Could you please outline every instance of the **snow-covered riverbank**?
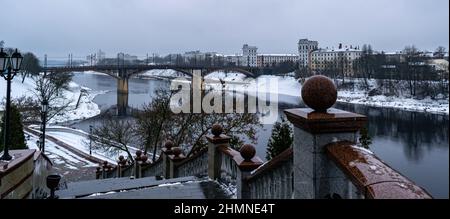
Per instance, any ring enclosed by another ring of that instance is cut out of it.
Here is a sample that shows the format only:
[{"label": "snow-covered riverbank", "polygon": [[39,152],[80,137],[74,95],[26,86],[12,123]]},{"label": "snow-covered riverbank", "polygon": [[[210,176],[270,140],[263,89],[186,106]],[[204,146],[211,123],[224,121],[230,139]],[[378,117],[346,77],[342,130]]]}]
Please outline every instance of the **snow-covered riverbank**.
[{"label": "snow-covered riverbank", "polygon": [[[380,95],[369,96],[369,92],[362,89],[346,90],[343,89],[338,91],[338,102],[367,105],[377,107],[394,108],[408,111],[425,112],[429,113],[449,115],[449,99],[431,99],[429,96],[420,100],[412,98]],[[243,84],[236,90],[258,90],[258,92],[269,93],[276,93],[280,95],[291,96],[300,98],[301,94],[301,84],[294,77],[288,76],[273,76],[267,75],[261,76],[255,79],[245,78],[245,75],[238,73],[229,73],[217,72],[204,77],[213,80],[220,80],[231,83],[225,86],[225,89],[233,83],[236,83],[232,86]],[[371,89],[375,88],[376,84],[375,80],[371,80],[370,83]],[[219,85],[210,85],[213,87],[222,85],[218,84]]]},{"label": "snow-covered riverbank", "polygon": [[[83,87],[79,85],[74,82],[70,82],[68,89],[63,91],[64,100],[70,102],[68,110],[62,113],[57,115],[49,121],[52,123],[59,123],[74,120],[84,119],[92,117],[100,114],[100,110],[97,104],[93,100],[96,96],[105,92],[106,91],[94,91],[89,88]],[[19,98],[24,96],[29,97],[35,98],[34,92],[35,84],[32,78],[27,78],[25,80],[23,84],[20,77],[17,77],[13,79],[11,87],[11,98],[14,99]],[[6,96],[6,80],[0,80],[0,98],[3,100]],[[81,98],[77,107],[77,104],[81,94]],[[0,109],[3,110],[4,106],[0,106]]]}]

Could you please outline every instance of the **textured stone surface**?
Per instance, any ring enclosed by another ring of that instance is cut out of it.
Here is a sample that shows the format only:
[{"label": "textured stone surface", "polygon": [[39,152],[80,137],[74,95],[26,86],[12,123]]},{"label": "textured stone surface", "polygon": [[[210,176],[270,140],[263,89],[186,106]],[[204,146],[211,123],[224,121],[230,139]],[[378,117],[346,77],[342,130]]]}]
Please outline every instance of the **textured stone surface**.
[{"label": "textured stone surface", "polygon": [[127,177],[122,178],[116,178],[96,180],[84,181],[69,183],[67,185],[67,189],[57,190],[56,193],[61,199],[84,197],[92,194],[99,193],[104,193],[112,191],[127,190],[142,188],[151,187],[156,186],[163,183],[171,183],[193,181],[198,179],[195,177],[186,177],[173,179],[161,180],[156,180],[155,177],[150,177],[135,179],[131,179]]},{"label": "textured stone surface", "polygon": [[5,162],[1,160],[0,171],[0,199],[19,199],[26,198],[30,197],[32,190],[33,183],[34,161],[34,154],[35,150],[12,150],[8,153],[14,158],[7,163],[7,168],[4,168]]},{"label": "textured stone surface", "polygon": [[328,155],[355,185],[360,191],[364,191],[371,197],[376,198],[393,197],[401,199],[414,197],[417,198],[431,198],[431,196],[423,189],[419,187],[395,170],[393,169],[383,162],[373,154],[354,145],[354,143],[345,141],[328,144],[326,147]]},{"label": "textured stone surface", "polygon": [[[348,187],[346,182],[350,182],[342,172],[327,156],[326,151],[326,145],[335,141],[342,140],[355,141],[356,136],[354,132],[334,133],[311,133],[298,127],[294,127],[294,144],[293,148],[294,152],[294,178],[295,198],[305,198],[309,199],[320,198],[324,198],[328,194],[332,194],[332,191],[344,198],[345,197],[349,196]],[[308,191],[308,189],[312,189],[312,191]],[[346,186],[341,188],[344,184]]]},{"label": "textured stone surface", "polygon": [[289,109],[284,111],[288,119],[293,125],[311,133],[336,133],[351,132],[355,132],[359,130],[366,124],[367,120],[365,116],[336,109],[333,108],[329,109],[327,113],[313,112],[312,109],[306,108],[300,108],[296,109]]},{"label": "textured stone surface", "polygon": [[302,98],[305,104],[313,109],[318,112],[326,112],[328,108],[329,108],[335,104],[337,97],[337,89],[332,80],[327,77],[320,75],[309,77],[302,86],[301,93]]},{"label": "textured stone surface", "polygon": [[217,183],[213,181],[199,181],[195,182],[188,182],[179,184],[167,185],[162,186],[136,190],[93,196],[84,198],[88,199],[224,199],[231,198],[227,195],[226,195]]}]

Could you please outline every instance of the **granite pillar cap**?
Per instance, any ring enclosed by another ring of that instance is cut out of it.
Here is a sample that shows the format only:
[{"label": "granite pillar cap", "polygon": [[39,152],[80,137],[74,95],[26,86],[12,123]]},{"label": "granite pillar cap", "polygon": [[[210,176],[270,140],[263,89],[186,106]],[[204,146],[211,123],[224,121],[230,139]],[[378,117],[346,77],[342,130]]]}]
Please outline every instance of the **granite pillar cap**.
[{"label": "granite pillar cap", "polygon": [[218,125],[217,123],[213,125],[211,129],[211,132],[214,136],[219,137],[223,132],[223,128],[219,123]]},{"label": "granite pillar cap", "polygon": [[174,143],[170,140],[167,140],[164,145],[164,146],[167,150],[171,150],[172,147],[174,147]]},{"label": "granite pillar cap", "polygon": [[256,151],[254,146],[250,144],[246,144],[242,146],[240,150],[240,154],[244,159],[244,161],[251,161],[254,156],[256,155]]},{"label": "granite pillar cap", "polygon": [[317,112],[325,112],[334,105],[337,99],[337,89],[335,85],[331,79],[325,76],[321,75],[316,75],[307,79],[303,85],[301,91],[301,96],[305,104],[309,107],[313,109]]}]

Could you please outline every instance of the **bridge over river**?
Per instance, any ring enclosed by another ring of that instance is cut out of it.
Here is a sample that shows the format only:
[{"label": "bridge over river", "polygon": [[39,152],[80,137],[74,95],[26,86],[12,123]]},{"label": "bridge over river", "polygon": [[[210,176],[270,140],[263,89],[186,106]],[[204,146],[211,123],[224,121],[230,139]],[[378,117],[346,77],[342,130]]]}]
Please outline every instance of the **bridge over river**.
[{"label": "bridge over river", "polygon": [[94,71],[103,73],[117,79],[117,115],[122,116],[127,115],[128,109],[128,96],[129,92],[128,81],[130,77],[152,70],[170,69],[182,73],[191,79],[194,74],[203,77],[213,72],[219,71],[232,72],[238,72],[250,77],[255,77],[261,69],[256,67],[242,66],[213,66],[207,65],[203,66],[197,65],[155,65],[133,64],[128,65],[126,64],[122,65],[118,64],[119,65],[100,65],[78,66],[70,65],[66,66],[48,67],[42,68],[42,72],[49,74],[53,74],[71,72],[77,72]]}]

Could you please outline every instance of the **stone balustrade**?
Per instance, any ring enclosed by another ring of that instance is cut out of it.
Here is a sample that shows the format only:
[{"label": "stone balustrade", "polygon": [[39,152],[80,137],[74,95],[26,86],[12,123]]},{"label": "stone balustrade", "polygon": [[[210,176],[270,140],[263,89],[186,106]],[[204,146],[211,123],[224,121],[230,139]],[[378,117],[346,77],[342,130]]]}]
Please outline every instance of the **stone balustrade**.
[{"label": "stone balustrade", "polygon": [[162,176],[164,171],[162,155],[153,163],[148,164],[144,164],[141,168],[141,175],[142,177],[155,176]]},{"label": "stone balustrade", "polygon": [[250,189],[250,194],[249,198],[254,199],[291,199],[293,194],[293,148],[289,148],[251,173],[251,175],[246,178],[246,182]]},{"label": "stone balustrade", "polygon": [[390,167],[378,158],[371,152],[359,146],[355,145],[355,143],[347,141],[340,141],[326,145],[326,153],[330,158],[348,178],[358,190],[364,198],[373,199],[428,199],[433,198],[424,189],[418,186],[401,174]]},{"label": "stone balustrade", "polygon": [[194,154],[190,157],[183,160],[177,163],[175,163],[175,176],[178,177],[193,176],[202,177],[207,175],[208,171],[208,152],[207,148],[204,148]]},{"label": "stone balustrade", "polygon": [[[138,177],[161,174],[165,178],[208,175],[211,180],[215,180],[228,185],[236,186],[236,196],[240,199],[286,199],[363,198],[432,198],[426,191],[384,163],[371,152],[367,150],[357,146],[359,131],[366,124],[367,120],[365,116],[336,109],[330,107],[335,103],[337,94],[336,88],[331,80],[323,76],[314,76],[307,80],[302,87],[302,97],[304,101],[310,108],[289,109],[284,111],[288,119],[294,126],[294,141],[291,147],[264,164],[260,158],[255,156],[256,152],[253,145],[243,145],[238,152],[230,147],[230,137],[223,134],[223,128],[217,124],[212,126],[211,135],[207,135],[208,147],[187,158],[185,157],[181,148],[175,146],[172,141],[167,141],[162,149],[162,153],[159,160],[153,164],[148,164],[137,156],[136,163],[132,165],[121,167],[122,171],[116,171],[106,163],[99,169],[114,172],[120,177],[133,175]],[[102,173],[106,177],[113,176],[113,173]]]}]

